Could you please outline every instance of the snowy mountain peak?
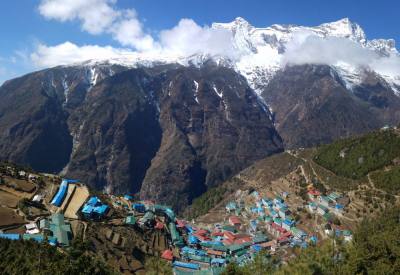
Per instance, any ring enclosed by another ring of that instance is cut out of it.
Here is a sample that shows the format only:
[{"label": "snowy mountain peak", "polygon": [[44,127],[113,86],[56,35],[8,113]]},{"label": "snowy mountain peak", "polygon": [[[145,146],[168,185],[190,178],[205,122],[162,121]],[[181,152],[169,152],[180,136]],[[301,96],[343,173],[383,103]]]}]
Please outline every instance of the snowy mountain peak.
[{"label": "snowy mountain peak", "polygon": [[395,41],[394,39],[375,39],[368,41],[367,45],[369,48],[373,48],[378,52],[384,56],[389,56],[392,54],[398,54],[398,52],[396,48]]},{"label": "snowy mountain peak", "polygon": [[364,45],[366,41],[366,37],[365,33],[361,27],[356,23],[351,22],[349,18],[344,18],[337,21],[329,23],[322,24],[318,27],[325,31],[328,36],[332,36],[348,38],[356,42],[358,42]]},{"label": "snowy mountain peak", "polygon": [[[359,25],[346,18],[316,26],[307,26],[276,24],[266,27],[259,28],[253,26],[242,17],[237,17],[232,22],[224,23],[214,23],[204,36],[208,39],[202,48],[194,51],[170,52],[161,50],[153,52],[132,52],[115,59],[104,60],[101,62],[113,65],[119,64],[126,67],[151,66],[159,64],[176,63],[186,66],[194,65],[200,66],[211,59],[219,65],[234,68],[246,77],[252,88],[259,92],[277,72],[288,64],[300,65],[305,64],[323,64],[328,65],[335,69],[349,88],[362,82],[364,76],[363,71],[367,69],[380,75],[393,87],[400,87],[400,57],[395,45],[395,41],[382,39],[368,40],[364,31]],[[98,60],[87,62],[86,65],[99,65]],[[216,49],[214,47],[226,47],[226,53]]]},{"label": "snowy mountain peak", "polygon": [[241,17],[237,17],[234,21],[227,23],[214,23],[212,24],[212,28],[216,28],[214,29],[221,28],[230,30],[235,33],[236,31],[241,30],[246,31],[250,31],[255,28],[248,22],[248,21]]}]

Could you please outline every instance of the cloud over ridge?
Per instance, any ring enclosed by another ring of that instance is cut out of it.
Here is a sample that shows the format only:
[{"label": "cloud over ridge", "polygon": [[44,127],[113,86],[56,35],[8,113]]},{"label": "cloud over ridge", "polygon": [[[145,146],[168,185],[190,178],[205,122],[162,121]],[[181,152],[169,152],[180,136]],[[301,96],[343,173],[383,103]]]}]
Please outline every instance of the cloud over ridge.
[{"label": "cloud over ridge", "polygon": [[[38,8],[41,15],[47,19],[63,22],[68,21],[76,21],[80,22],[82,30],[94,35],[107,34],[120,44],[121,48],[107,46],[87,45],[79,46],[71,42],[65,42],[55,46],[39,45],[35,52],[31,54],[31,59],[37,67],[45,67],[63,64],[68,64],[91,59],[126,58],[135,58],[140,53],[149,56],[177,56],[182,57],[196,55],[221,56],[244,63],[248,61],[257,66],[265,64],[281,67],[287,64],[325,64],[335,66],[341,64],[345,64],[357,67],[371,69],[385,75],[396,78],[400,77],[400,58],[396,49],[388,54],[383,55],[367,45],[348,37],[339,37],[336,33],[344,30],[344,33],[354,31],[347,18],[331,24],[335,29],[331,36],[321,36],[307,28],[294,32],[290,38],[283,43],[284,52],[272,48],[262,47],[245,51],[235,44],[236,32],[228,28],[216,28],[208,26],[201,26],[191,19],[185,18],[180,20],[174,28],[159,31],[158,35],[151,35],[145,28],[137,13],[134,9],[120,9],[116,7],[117,0],[42,0]],[[381,42],[376,40],[375,42],[391,47],[394,42],[389,40]],[[364,34],[357,24],[357,35],[362,38]]]}]

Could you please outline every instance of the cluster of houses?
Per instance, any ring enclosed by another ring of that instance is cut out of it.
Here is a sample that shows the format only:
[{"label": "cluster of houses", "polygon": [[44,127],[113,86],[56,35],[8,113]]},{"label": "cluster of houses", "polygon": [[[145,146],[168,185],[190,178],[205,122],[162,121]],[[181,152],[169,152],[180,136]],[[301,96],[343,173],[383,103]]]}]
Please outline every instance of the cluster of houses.
[{"label": "cluster of houses", "polygon": [[36,182],[38,180],[39,176],[36,174],[30,173],[24,170],[18,169],[16,168],[18,167],[10,166],[3,166],[5,167],[0,167],[0,174],[15,177],[19,179],[23,179],[28,180],[32,182]]},{"label": "cluster of houses", "polygon": [[[252,192],[252,204],[247,204],[241,200],[228,202],[225,207],[228,214],[227,220],[222,224],[215,224],[211,229],[198,227],[184,220],[177,219],[171,209],[148,201],[132,203],[131,207],[133,214],[126,218],[125,223],[143,227],[164,230],[170,237],[170,248],[162,253],[162,258],[171,262],[175,270],[210,270],[223,267],[230,261],[242,265],[252,260],[256,254],[263,250],[273,253],[281,246],[292,247],[296,246],[307,247],[308,243],[317,241],[316,236],[309,235],[298,227],[292,213],[284,199],[289,195],[285,193],[273,198],[262,197],[256,192]],[[264,232],[268,233],[269,237]]]},{"label": "cluster of houses", "polygon": [[[123,221],[126,226],[137,226],[146,230],[159,230],[167,235],[169,240],[169,248],[162,253],[161,258],[171,262],[176,275],[188,270],[200,270],[219,274],[226,265],[231,262],[243,265],[252,260],[259,252],[264,250],[273,253],[281,247],[307,247],[309,243],[316,243],[317,239],[315,235],[308,234],[297,226],[294,216],[285,200],[289,194],[285,192],[274,197],[261,196],[255,190],[251,195],[250,203],[246,203],[242,200],[231,201],[226,204],[227,220],[222,224],[216,224],[207,228],[201,228],[184,220],[178,219],[171,208],[148,201],[135,202],[133,197],[129,195],[122,197],[111,196],[112,205],[127,210],[128,214]],[[72,238],[71,226],[62,213],[55,213],[49,218],[44,218],[26,225],[26,234],[0,234],[0,238],[17,239],[31,239],[41,242],[46,241],[52,245],[64,247],[68,247]],[[338,193],[334,192],[324,196],[311,185],[307,188],[310,201],[308,208],[310,212],[317,213],[326,218],[332,213],[340,215],[349,200]],[[81,218],[89,220],[103,220],[112,209],[95,196],[88,196],[79,209]],[[51,201],[52,206],[60,207],[68,197],[68,186],[76,181],[63,180],[57,192]],[[326,234],[344,237],[346,240],[351,239],[351,232],[341,227],[328,223],[324,230]]]},{"label": "cluster of houses", "polygon": [[344,209],[350,202],[349,198],[337,192],[331,192],[326,195],[324,195],[313,187],[312,184],[308,186],[308,194],[310,201],[307,207],[309,212],[315,214],[322,216],[327,223],[324,231],[327,236],[341,236],[347,241],[351,240],[352,236],[351,231],[339,226],[332,224],[332,220],[335,215],[342,216]]},{"label": "cluster of houses", "polygon": [[[316,239],[315,236],[308,236],[308,234],[296,226],[296,222],[292,212],[284,199],[288,196],[288,193],[284,192],[279,196],[275,196],[274,198],[265,197],[261,197],[258,192],[254,191],[251,195],[253,196],[255,204],[244,206],[244,211],[250,214],[249,227],[248,231],[252,234],[255,234],[264,228],[275,239],[265,244],[266,248],[275,251],[277,247],[285,245],[307,247],[307,244],[311,239],[314,243]],[[229,202],[225,208],[229,212],[235,211],[236,214],[241,213],[243,210],[243,203]]]},{"label": "cluster of houses", "polygon": [[174,268],[175,273],[178,274],[186,270],[200,270],[217,274],[222,271],[226,264],[230,262],[235,262],[239,264],[244,264],[253,258],[258,252],[271,246],[271,243],[266,236],[259,232],[256,234],[240,233],[241,221],[237,216],[233,215],[229,218],[229,224],[224,225],[216,224],[211,230],[195,226],[185,220],[177,219],[172,209],[168,207],[155,204],[149,201],[131,203],[132,213],[127,216],[125,220],[125,224],[138,226],[144,228],[156,230],[161,230],[169,235],[170,243],[170,248],[164,251],[161,256],[165,260],[170,261]]},{"label": "cluster of houses", "polygon": [[310,201],[308,207],[311,213],[316,212],[323,216],[328,216],[328,213],[333,213],[337,215],[342,215],[345,207],[349,202],[349,198],[342,195],[337,192],[332,192],[326,195],[327,196],[323,195],[310,184],[308,187],[308,194]]},{"label": "cluster of houses", "polygon": [[[61,206],[68,200],[68,187],[70,184],[74,184],[78,181],[63,179],[60,186],[50,202],[50,204],[56,207],[52,212],[54,213],[51,216],[38,219],[25,225],[25,234],[10,234],[4,233],[0,234],[0,238],[15,240],[21,239],[30,240],[34,240],[40,242],[48,242],[50,245],[62,247],[69,247],[72,239],[72,232],[71,225],[64,215]],[[81,213],[80,217],[91,220],[99,220],[105,217],[108,212],[109,212],[110,208],[107,204],[102,203],[98,197],[93,196],[88,199],[78,211]],[[44,198],[40,195],[35,195],[32,200],[34,202],[41,202]]]}]

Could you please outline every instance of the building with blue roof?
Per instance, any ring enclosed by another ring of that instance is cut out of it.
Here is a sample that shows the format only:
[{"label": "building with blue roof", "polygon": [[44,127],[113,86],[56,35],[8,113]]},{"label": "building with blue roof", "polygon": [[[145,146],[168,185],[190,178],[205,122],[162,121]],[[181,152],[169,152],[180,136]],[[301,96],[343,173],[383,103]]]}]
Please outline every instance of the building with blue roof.
[{"label": "building with blue roof", "polygon": [[51,202],[51,204],[56,205],[54,206],[60,207],[62,204],[67,192],[68,186],[68,181],[64,180],[62,180],[62,182],[58,190],[58,191]]},{"label": "building with blue roof", "polygon": [[190,234],[188,238],[188,242],[190,245],[194,245],[199,243],[200,242],[199,239],[194,236]]},{"label": "building with blue roof", "polygon": [[200,265],[196,263],[192,263],[179,261],[174,261],[173,263],[173,267],[178,267],[190,269],[195,270],[200,270]]},{"label": "building with blue roof", "polygon": [[109,209],[110,209],[108,205],[102,203],[100,199],[98,197],[92,196],[83,207],[81,211],[84,216],[89,219],[98,219],[102,218],[108,213]]},{"label": "building with blue roof", "polygon": [[132,205],[132,208],[136,211],[140,213],[144,213],[146,211],[145,206],[144,204],[140,203],[136,203]]},{"label": "building with blue roof", "polygon": [[264,206],[272,206],[273,204],[273,203],[270,199],[266,198],[262,198],[261,200]]},{"label": "building with blue roof", "polygon": [[251,220],[250,222],[250,226],[252,230],[252,231],[256,231],[257,229],[258,221],[256,220]]},{"label": "building with blue roof", "polygon": [[316,244],[318,242],[318,238],[316,236],[312,236],[311,238],[310,236],[310,242],[313,242],[311,243]]},{"label": "building with blue roof", "polygon": [[284,201],[280,196],[276,196],[273,201],[275,204],[280,203],[284,203]]},{"label": "building with blue roof", "polygon": [[193,233],[194,231],[192,227],[188,224],[187,225],[186,223],[185,228],[188,233]]},{"label": "building with blue roof", "polygon": [[205,256],[208,254],[203,250],[196,249],[189,247],[186,246],[182,248],[181,251],[182,254],[191,255],[189,254],[194,255],[201,256]]},{"label": "building with blue roof", "polygon": [[128,201],[132,200],[133,198],[133,196],[126,194],[125,196],[124,194],[124,199]]},{"label": "building with blue roof", "polygon": [[211,261],[211,265],[214,266],[224,266],[226,263],[226,259],[220,258],[212,258]]},{"label": "building with blue roof", "polygon": [[295,222],[294,221],[289,219],[285,219],[284,221],[283,219],[282,226],[283,228],[289,231],[295,224]]},{"label": "building with blue roof", "polygon": [[254,207],[251,207],[251,212],[254,213],[258,213],[258,208],[256,206],[252,206]]},{"label": "building with blue roof", "polygon": [[16,240],[20,240],[21,236],[18,234],[4,233],[0,233],[0,237],[1,239]]},{"label": "building with blue roof", "polygon": [[48,239],[48,243],[52,246],[56,246],[57,244],[57,238],[52,236],[48,236],[47,239]]},{"label": "building with blue roof", "polygon": [[251,248],[254,252],[258,253],[259,252],[263,249],[261,245],[255,244],[251,246]]},{"label": "building with blue roof", "polygon": [[63,179],[57,193],[56,193],[51,202],[51,204],[56,205],[54,206],[60,207],[62,204],[66,196],[68,189],[69,182],[70,183],[75,183],[79,181],[73,180]]},{"label": "building with blue roof", "polygon": [[165,208],[165,213],[169,219],[170,221],[174,221],[175,219],[175,215],[174,211],[170,208],[166,207],[168,208]]},{"label": "building with blue roof", "polygon": [[43,235],[44,234],[23,234],[23,239],[26,240],[32,240],[37,242],[42,243],[45,239]]},{"label": "building with blue roof", "polygon": [[335,209],[334,209],[337,214],[342,214],[344,209],[344,206],[340,204],[337,203],[335,206]]}]

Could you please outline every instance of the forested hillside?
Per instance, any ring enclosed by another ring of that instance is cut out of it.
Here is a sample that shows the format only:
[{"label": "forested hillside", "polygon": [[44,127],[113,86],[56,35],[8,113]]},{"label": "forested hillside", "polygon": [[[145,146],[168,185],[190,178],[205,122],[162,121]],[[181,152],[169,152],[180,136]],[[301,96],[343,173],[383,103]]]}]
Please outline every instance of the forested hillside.
[{"label": "forested hillside", "polygon": [[55,247],[39,244],[33,241],[13,241],[4,239],[0,239],[0,274],[8,275],[21,274],[108,274],[114,274],[105,264],[94,258],[84,255],[84,249],[76,244],[71,250],[69,254],[59,252]]},{"label": "forested hillside", "polygon": [[391,164],[393,160],[400,157],[400,138],[398,134],[395,130],[388,129],[370,133],[361,137],[339,140],[331,144],[320,147],[315,157],[315,161],[322,166],[341,176],[354,179],[359,179],[371,172]]}]

